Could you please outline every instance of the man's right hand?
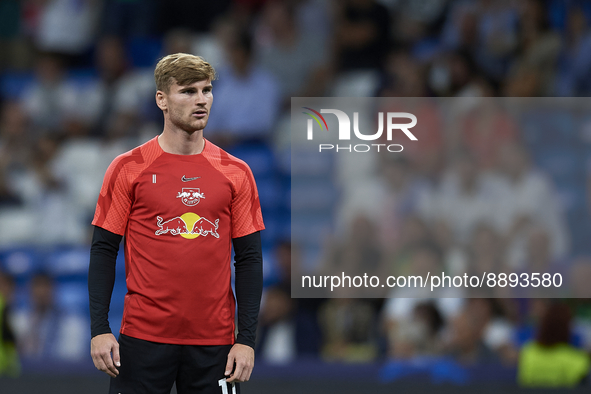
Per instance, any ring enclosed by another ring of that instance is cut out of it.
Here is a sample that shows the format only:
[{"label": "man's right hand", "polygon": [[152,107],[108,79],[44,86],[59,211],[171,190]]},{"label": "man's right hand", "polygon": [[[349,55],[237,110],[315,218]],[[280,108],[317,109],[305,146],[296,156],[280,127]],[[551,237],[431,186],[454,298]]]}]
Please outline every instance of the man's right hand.
[{"label": "man's right hand", "polygon": [[97,369],[106,373],[112,377],[116,377],[119,373],[116,367],[120,367],[119,345],[116,339],[112,333],[111,333],[94,336],[91,340],[91,354],[94,364]]}]

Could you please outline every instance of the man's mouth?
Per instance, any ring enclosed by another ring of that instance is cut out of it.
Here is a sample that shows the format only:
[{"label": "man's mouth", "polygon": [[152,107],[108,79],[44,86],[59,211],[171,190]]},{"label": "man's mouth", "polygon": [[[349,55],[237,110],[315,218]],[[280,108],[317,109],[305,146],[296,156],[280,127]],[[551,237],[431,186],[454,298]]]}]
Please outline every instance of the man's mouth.
[{"label": "man's mouth", "polygon": [[206,116],[207,115],[207,111],[205,110],[196,110],[198,111],[194,111],[192,115],[198,118],[202,118]]}]

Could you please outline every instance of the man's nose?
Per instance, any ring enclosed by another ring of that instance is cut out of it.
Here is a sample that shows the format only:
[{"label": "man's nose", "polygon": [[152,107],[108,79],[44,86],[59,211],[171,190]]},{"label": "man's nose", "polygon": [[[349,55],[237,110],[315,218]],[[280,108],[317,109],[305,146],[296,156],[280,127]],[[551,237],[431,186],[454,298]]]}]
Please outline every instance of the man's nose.
[{"label": "man's nose", "polygon": [[201,90],[197,95],[196,99],[198,104],[204,104],[206,103],[206,99],[205,95]]}]

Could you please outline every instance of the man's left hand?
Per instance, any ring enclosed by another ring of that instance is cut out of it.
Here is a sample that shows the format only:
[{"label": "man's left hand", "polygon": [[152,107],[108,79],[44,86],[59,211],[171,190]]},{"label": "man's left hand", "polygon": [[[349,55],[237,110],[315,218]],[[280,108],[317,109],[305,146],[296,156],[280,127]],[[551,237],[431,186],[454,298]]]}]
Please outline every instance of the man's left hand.
[{"label": "man's left hand", "polygon": [[[226,383],[239,382],[244,382],[249,380],[254,366],[254,349],[246,345],[235,343],[231,349],[228,355],[225,374],[227,378]],[[234,370],[233,374],[232,372],[233,368]]]}]

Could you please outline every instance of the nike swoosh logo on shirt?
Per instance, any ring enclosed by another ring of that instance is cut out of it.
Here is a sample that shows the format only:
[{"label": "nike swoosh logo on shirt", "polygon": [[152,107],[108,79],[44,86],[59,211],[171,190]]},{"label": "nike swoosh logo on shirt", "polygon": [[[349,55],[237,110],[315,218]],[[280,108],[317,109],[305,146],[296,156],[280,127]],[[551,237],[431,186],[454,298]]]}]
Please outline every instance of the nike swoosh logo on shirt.
[{"label": "nike swoosh logo on shirt", "polygon": [[192,181],[198,179],[202,177],[196,177],[186,178],[184,174],[181,180],[184,182]]}]

